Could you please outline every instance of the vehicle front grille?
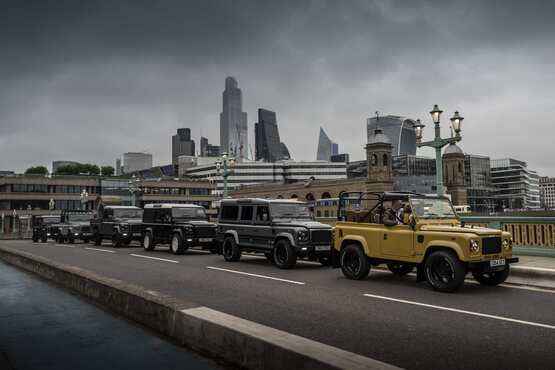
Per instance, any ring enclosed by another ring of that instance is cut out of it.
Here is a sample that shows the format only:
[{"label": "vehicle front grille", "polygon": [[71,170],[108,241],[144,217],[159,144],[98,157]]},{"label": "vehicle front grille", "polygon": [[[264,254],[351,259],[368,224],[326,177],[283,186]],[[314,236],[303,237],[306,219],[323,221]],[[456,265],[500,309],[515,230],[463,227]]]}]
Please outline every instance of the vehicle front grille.
[{"label": "vehicle front grille", "polygon": [[485,254],[493,254],[500,253],[502,248],[502,242],[501,237],[487,237],[482,239],[482,253]]},{"label": "vehicle front grille", "polygon": [[85,233],[89,233],[91,230],[90,226],[83,226],[81,229],[82,232]]},{"label": "vehicle front grille", "polygon": [[216,235],[216,228],[212,226],[199,226],[195,227],[195,237],[202,238],[214,238]]},{"label": "vehicle front grille", "polygon": [[332,241],[332,231],[330,230],[312,230],[311,233],[311,242],[315,244],[325,244],[330,245]]}]

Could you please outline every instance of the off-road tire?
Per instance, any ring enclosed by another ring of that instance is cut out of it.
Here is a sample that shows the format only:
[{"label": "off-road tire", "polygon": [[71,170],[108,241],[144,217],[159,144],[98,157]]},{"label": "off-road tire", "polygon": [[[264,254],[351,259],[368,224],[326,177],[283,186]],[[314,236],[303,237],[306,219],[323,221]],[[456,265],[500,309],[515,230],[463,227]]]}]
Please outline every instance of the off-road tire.
[{"label": "off-road tire", "polygon": [[187,249],[183,237],[178,233],[174,233],[170,242],[170,250],[173,254],[178,255],[180,255],[184,253]]},{"label": "off-road tire", "polygon": [[408,274],[413,271],[414,267],[413,265],[401,263],[393,262],[387,264],[388,269],[395,275],[398,276],[403,276]]},{"label": "off-road tire", "polygon": [[296,265],[297,259],[296,253],[290,242],[284,239],[279,239],[274,246],[273,253],[274,263],[278,268],[283,269],[291,269]]},{"label": "off-road tire", "polygon": [[222,253],[225,260],[229,262],[238,262],[241,256],[241,251],[239,247],[236,243],[234,237],[226,237],[224,240],[222,247]]},{"label": "off-road tire", "polygon": [[32,239],[33,243],[37,243],[39,240],[39,238],[35,236],[33,236]]},{"label": "off-road tire", "polygon": [[343,248],[340,253],[340,261],[341,269],[345,277],[352,280],[361,280],[366,278],[370,272],[371,266],[367,256],[360,246],[355,244],[350,244]]},{"label": "off-road tire", "polygon": [[154,239],[152,233],[149,231],[148,231],[143,234],[143,235],[141,243],[144,250],[146,251],[150,251],[154,250],[155,246]]},{"label": "off-road tire", "polygon": [[122,245],[122,238],[120,233],[116,231],[116,232],[113,233],[111,240],[112,247],[116,248],[120,248]]},{"label": "off-road tire", "polygon": [[473,277],[482,285],[492,286],[496,286],[503,283],[508,278],[510,271],[510,266],[506,265],[505,269],[500,271],[490,272],[485,273],[483,272],[472,272]]},{"label": "off-road tire", "polygon": [[102,237],[98,231],[96,233],[95,231],[93,238],[95,247],[96,246],[100,246],[102,243]]},{"label": "off-road tire", "polygon": [[64,236],[60,233],[58,233],[56,237],[56,242],[59,244],[63,244],[65,240]]},{"label": "off-road tire", "polygon": [[453,292],[458,289],[463,285],[467,270],[463,262],[460,261],[454,252],[446,250],[438,250],[429,255],[425,262],[425,273],[428,284],[435,290],[442,292]]}]

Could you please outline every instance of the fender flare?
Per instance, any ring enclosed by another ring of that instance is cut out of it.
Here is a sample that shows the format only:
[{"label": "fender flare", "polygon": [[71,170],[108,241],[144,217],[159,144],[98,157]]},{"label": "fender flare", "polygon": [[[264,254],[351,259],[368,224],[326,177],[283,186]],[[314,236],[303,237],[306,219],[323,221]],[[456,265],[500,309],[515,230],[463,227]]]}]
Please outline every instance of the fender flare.
[{"label": "fender flare", "polygon": [[353,242],[357,243],[361,245],[366,255],[369,256],[370,254],[370,248],[365,238],[361,236],[357,235],[345,235],[341,240],[341,247],[342,249],[343,245],[350,243],[348,242]]},{"label": "fender flare", "polygon": [[293,237],[290,233],[282,232],[283,233],[278,233],[274,239],[274,245],[276,241],[281,238],[285,238],[288,240],[292,247],[296,247],[296,245],[295,241]]},{"label": "fender flare", "polygon": [[238,245],[239,243],[238,233],[234,230],[227,230],[224,234],[223,240],[225,240],[228,236],[232,236],[234,239],[236,244]]},{"label": "fender flare", "polygon": [[426,250],[425,254],[426,258],[429,254],[428,251],[433,248],[438,248],[450,250],[454,251],[459,259],[459,260],[464,261],[464,253],[461,248],[460,245],[454,242],[450,241],[433,241],[426,245],[425,251]]}]

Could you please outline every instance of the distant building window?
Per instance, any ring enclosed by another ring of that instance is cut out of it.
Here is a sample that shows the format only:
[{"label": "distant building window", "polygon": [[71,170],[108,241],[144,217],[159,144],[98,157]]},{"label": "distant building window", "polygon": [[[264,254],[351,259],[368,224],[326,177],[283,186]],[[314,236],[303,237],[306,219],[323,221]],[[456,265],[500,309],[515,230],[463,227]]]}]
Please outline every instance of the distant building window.
[{"label": "distant building window", "polygon": [[372,154],[371,159],[371,166],[376,166],[378,161],[377,156],[376,154]]},{"label": "distant building window", "polygon": [[383,157],[383,165],[384,167],[388,166],[388,158],[387,154],[384,154]]}]

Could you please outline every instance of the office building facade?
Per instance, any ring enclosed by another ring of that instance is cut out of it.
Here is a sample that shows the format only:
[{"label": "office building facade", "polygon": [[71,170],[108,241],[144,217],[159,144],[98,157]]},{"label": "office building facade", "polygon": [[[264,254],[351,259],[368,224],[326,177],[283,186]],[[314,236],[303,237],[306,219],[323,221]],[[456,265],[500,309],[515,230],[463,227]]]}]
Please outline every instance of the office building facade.
[{"label": "office building facade", "polygon": [[220,156],[220,146],[210,144],[208,139],[204,137],[201,137],[200,142],[201,147],[200,148],[200,156],[203,157],[216,157]]},{"label": "office building facade", "polygon": [[514,210],[523,209],[540,209],[540,201],[539,178],[535,171],[528,169],[526,162],[521,161],[511,158],[497,159],[491,160],[491,172],[492,184],[494,188],[494,198],[498,209],[510,209]]},{"label": "office building facade", "polygon": [[383,132],[391,141],[393,148],[393,156],[406,155],[416,155],[416,135],[414,127],[415,121],[404,117],[392,115],[386,116],[378,116],[367,118],[367,133],[369,140],[375,130],[379,127]]},{"label": "office building facade", "polygon": [[242,111],[242,92],[238,85],[237,80],[233,77],[227,77],[225,81],[225,89],[222,94],[223,100],[223,108],[220,114],[220,146],[221,152],[231,153],[241,160],[248,158],[248,134],[247,113]]},{"label": "office building facade", "polygon": [[491,161],[489,157],[469,154],[465,154],[464,164],[465,170],[465,185],[467,193],[468,204],[473,212],[482,213],[487,213],[495,210],[495,200],[493,199],[494,189],[492,185],[491,170]]},{"label": "office building facade", "polygon": [[[233,172],[228,178],[228,183],[229,189],[236,189],[247,186],[251,186],[266,183],[282,183],[280,184],[307,181],[313,179],[320,180],[346,179],[346,163],[318,162],[301,162],[285,161],[270,163],[245,161],[234,166]],[[216,187],[219,192],[223,192],[223,179],[217,171],[216,163],[209,164],[190,168],[185,172],[189,178],[196,179],[208,180],[216,183]]]},{"label": "office building facade", "polygon": [[122,169],[122,173],[130,173],[147,169],[153,167],[153,158],[152,154],[139,152],[128,152],[123,154]]},{"label": "office building facade", "polygon": [[394,176],[435,176],[436,172],[436,164],[434,158],[425,157],[408,154],[404,154],[402,155],[394,156],[392,161]]},{"label": "office building facade", "polygon": [[555,178],[551,177],[541,177],[539,180],[541,207],[545,209],[555,209]]},{"label": "office building facade", "polygon": [[177,161],[178,157],[184,155],[191,156],[195,156],[195,142],[191,138],[191,130],[188,128],[177,128],[177,134],[172,136],[172,164],[177,166]]},{"label": "office building facade", "polygon": [[339,149],[338,145],[331,140],[322,127],[320,127],[318,144],[317,153],[316,159],[323,161],[330,161],[331,157],[335,155],[339,154]]}]

